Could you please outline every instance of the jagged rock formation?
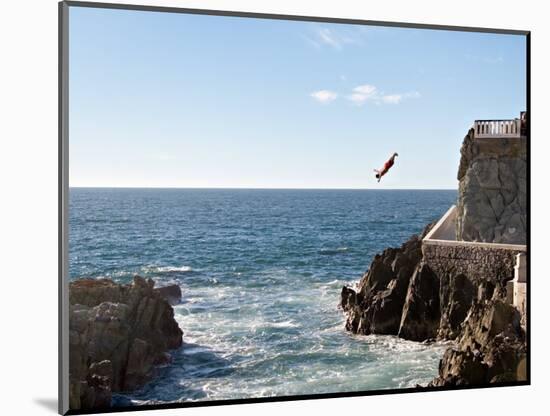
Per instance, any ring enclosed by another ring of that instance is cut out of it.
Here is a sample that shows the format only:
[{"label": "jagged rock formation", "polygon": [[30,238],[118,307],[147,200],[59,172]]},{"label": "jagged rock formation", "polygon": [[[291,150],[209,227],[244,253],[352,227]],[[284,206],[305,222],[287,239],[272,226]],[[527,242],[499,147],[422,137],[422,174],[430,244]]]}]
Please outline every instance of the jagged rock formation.
[{"label": "jagged rock formation", "polygon": [[74,410],[79,409],[106,408],[110,406],[112,392],[132,390],[142,385],[150,379],[155,365],[170,361],[167,351],[182,346],[182,333],[174,318],[173,309],[164,297],[169,295],[172,302],[179,288],[163,288],[155,289],[153,281],[136,276],[131,285],[120,285],[108,279],[82,279],[71,282],[69,295],[70,305],[69,323],[70,331],[69,350],[70,408]]},{"label": "jagged rock formation", "polygon": [[390,248],[375,256],[370,268],[361,279],[357,291],[346,287],[342,289],[340,305],[347,317],[346,329],[354,333],[366,335],[373,333],[378,334],[395,335],[414,341],[423,341],[431,339],[456,339],[469,310],[476,299],[483,300],[491,297],[497,285],[499,294],[505,296],[505,282],[472,279],[454,269],[455,273],[438,273],[423,259],[421,241],[431,228],[431,224],[426,227],[421,236],[413,236],[399,248]]},{"label": "jagged rock formation", "polygon": [[435,338],[438,332],[441,317],[440,298],[439,294],[440,288],[439,279],[427,265],[422,264],[417,269],[411,279],[406,299],[401,315],[400,327],[397,335],[402,338],[417,341],[423,341]]},{"label": "jagged rock formation", "polygon": [[429,266],[437,278],[440,293],[441,317],[437,334],[438,339],[455,339],[460,331],[463,322],[471,306],[477,301],[484,301],[492,299],[494,295],[501,299],[505,299],[507,282],[514,278],[514,268],[516,256],[521,250],[515,250],[484,246],[466,247],[446,245],[424,245],[423,250],[423,263]]},{"label": "jagged rock formation", "polygon": [[461,149],[461,158],[457,178],[459,180],[456,235],[458,240],[518,244],[526,244],[526,195],[527,155],[525,138],[474,138],[474,132],[471,128],[463,142]]},{"label": "jagged rock formation", "polygon": [[157,288],[154,288],[154,291],[158,293],[171,305],[176,305],[181,302],[182,294],[181,289],[179,285],[174,284]]},{"label": "jagged rock formation", "polygon": [[[456,340],[456,346],[448,349],[440,363],[439,376],[430,385],[439,386],[525,380],[525,359],[526,355],[525,334],[520,324],[520,315],[517,309],[506,303],[506,279],[495,278],[484,279],[475,274],[467,276],[455,267],[455,273],[436,271],[427,263],[420,252],[421,238],[414,236],[400,248],[386,249],[382,254],[375,256],[370,268],[360,281],[357,292],[345,286],[342,290],[340,305],[346,315],[346,329],[357,334],[387,334],[418,342],[436,340]],[[490,262],[492,251],[484,253]],[[503,276],[509,276],[511,272],[507,270]]]},{"label": "jagged rock formation", "polygon": [[439,376],[430,383],[431,386],[450,386],[522,381],[526,380],[526,360],[527,350],[525,340],[525,334],[520,324],[520,315],[518,310],[496,297],[490,301],[478,302],[472,307],[465,321],[459,338],[456,347],[447,349],[439,365]]},{"label": "jagged rock formation", "polygon": [[369,269],[360,280],[357,292],[351,288],[343,287],[340,305],[347,315],[346,329],[354,333],[367,335],[372,333],[396,335],[400,329],[402,312],[411,279],[422,258],[421,247],[421,239],[428,231],[431,226],[427,226],[421,237],[414,235],[399,248],[388,248],[381,254],[375,256]]}]

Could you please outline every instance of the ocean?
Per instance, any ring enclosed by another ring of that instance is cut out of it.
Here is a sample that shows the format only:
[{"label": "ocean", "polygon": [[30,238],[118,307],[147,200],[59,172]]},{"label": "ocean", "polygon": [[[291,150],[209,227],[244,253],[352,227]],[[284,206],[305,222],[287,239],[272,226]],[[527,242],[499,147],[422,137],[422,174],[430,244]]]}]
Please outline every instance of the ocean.
[{"label": "ocean", "polygon": [[183,299],[175,308],[175,318],[184,332],[184,346],[175,353],[172,365],[158,369],[158,376],[136,392],[115,395],[114,405],[279,396],[405,388],[429,382],[437,373],[438,364],[446,344],[424,345],[389,336],[357,336],[344,331],[344,315],[337,307],[342,286],[357,283],[375,254],[390,246],[399,246],[413,234],[421,232],[426,224],[439,218],[456,201],[457,191],[445,190],[285,190],[235,189],[136,189],[70,188],[69,266],[71,278],[90,277],[109,277],[118,282],[130,282],[135,274],[154,279],[160,285],[176,283],[182,287]]}]

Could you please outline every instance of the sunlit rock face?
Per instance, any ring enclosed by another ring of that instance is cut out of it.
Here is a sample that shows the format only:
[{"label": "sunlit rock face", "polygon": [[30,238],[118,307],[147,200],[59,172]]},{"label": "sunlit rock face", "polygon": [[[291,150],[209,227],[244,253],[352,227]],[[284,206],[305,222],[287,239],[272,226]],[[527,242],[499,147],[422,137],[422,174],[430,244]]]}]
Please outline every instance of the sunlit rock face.
[{"label": "sunlit rock face", "polygon": [[525,137],[511,138],[498,137],[482,138],[475,138],[472,128],[464,139],[461,150],[461,159],[457,177],[459,181],[457,227],[457,240],[517,244],[525,244],[526,240],[527,212],[526,208],[527,198],[527,154]]},{"label": "sunlit rock face", "polygon": [[181,289],[172,287],[154,288],[154,281],[136,276],[131,284],[125,285],[118,284],[109,279],[80,279],[70,283],[69,344],[69,365],[70,393],[69,397],[71,409],[102,409],[111,407],[112,392],[130,391],[140,387],[152,377],[155,366],[163,363],[170,359],[167,351],[179,348],[182,344],[182,332],[174,318],[174,312],[169,302],[175,303],[181,295]]}]

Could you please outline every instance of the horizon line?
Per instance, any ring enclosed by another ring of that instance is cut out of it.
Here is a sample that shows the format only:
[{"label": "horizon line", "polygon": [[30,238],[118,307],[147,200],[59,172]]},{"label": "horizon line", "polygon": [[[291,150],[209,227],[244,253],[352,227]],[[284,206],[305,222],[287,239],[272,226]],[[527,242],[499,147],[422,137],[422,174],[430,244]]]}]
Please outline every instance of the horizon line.
[{"label": "horizon line", "polygon": [[374,188],[348,188],[344,187],[340,188],[303,187],[197,187],[189,186],[185,187],[173,186],[69,186],[69,189],[176,189],[187,190],[191,189],[196,190],[377,190],[382,191],[403,190],[450,191],[457,191],[457,188],[384,188],[380,189]]}]

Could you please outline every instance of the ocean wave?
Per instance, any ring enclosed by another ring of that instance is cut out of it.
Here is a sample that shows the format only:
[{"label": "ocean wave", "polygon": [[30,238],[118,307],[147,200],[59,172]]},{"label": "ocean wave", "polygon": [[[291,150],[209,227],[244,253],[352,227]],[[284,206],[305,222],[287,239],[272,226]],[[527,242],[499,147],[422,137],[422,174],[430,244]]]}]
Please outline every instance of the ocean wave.
[{"label": "ocean wave", "polygon": [[184,266],[186,265],[178,266],[161,266],[149,265],[142,268],[142,271],[149,273],[182,273],[191,272],[194,270],[189,266]]},{"label": "ocean wave", "polygon": [[348,251],[349,250],[348,247],[338,247],[340,248],[330,249],[322,249],[318,251],[318,254],[325,255],[334,255],[343,253]]},{"label": "ocean wave", "polygon": [[331,281],[324,284],[322,287],[336,286],[340,286],[347,283],[348,282],[341,280],[335,279]]},{"label": "ocean wave", "polygon": [[286,321],[280,322],[267,323],[263,325],[264,327],[281,328],[295,328],[300,326],[300,325],[290,320]]}]

